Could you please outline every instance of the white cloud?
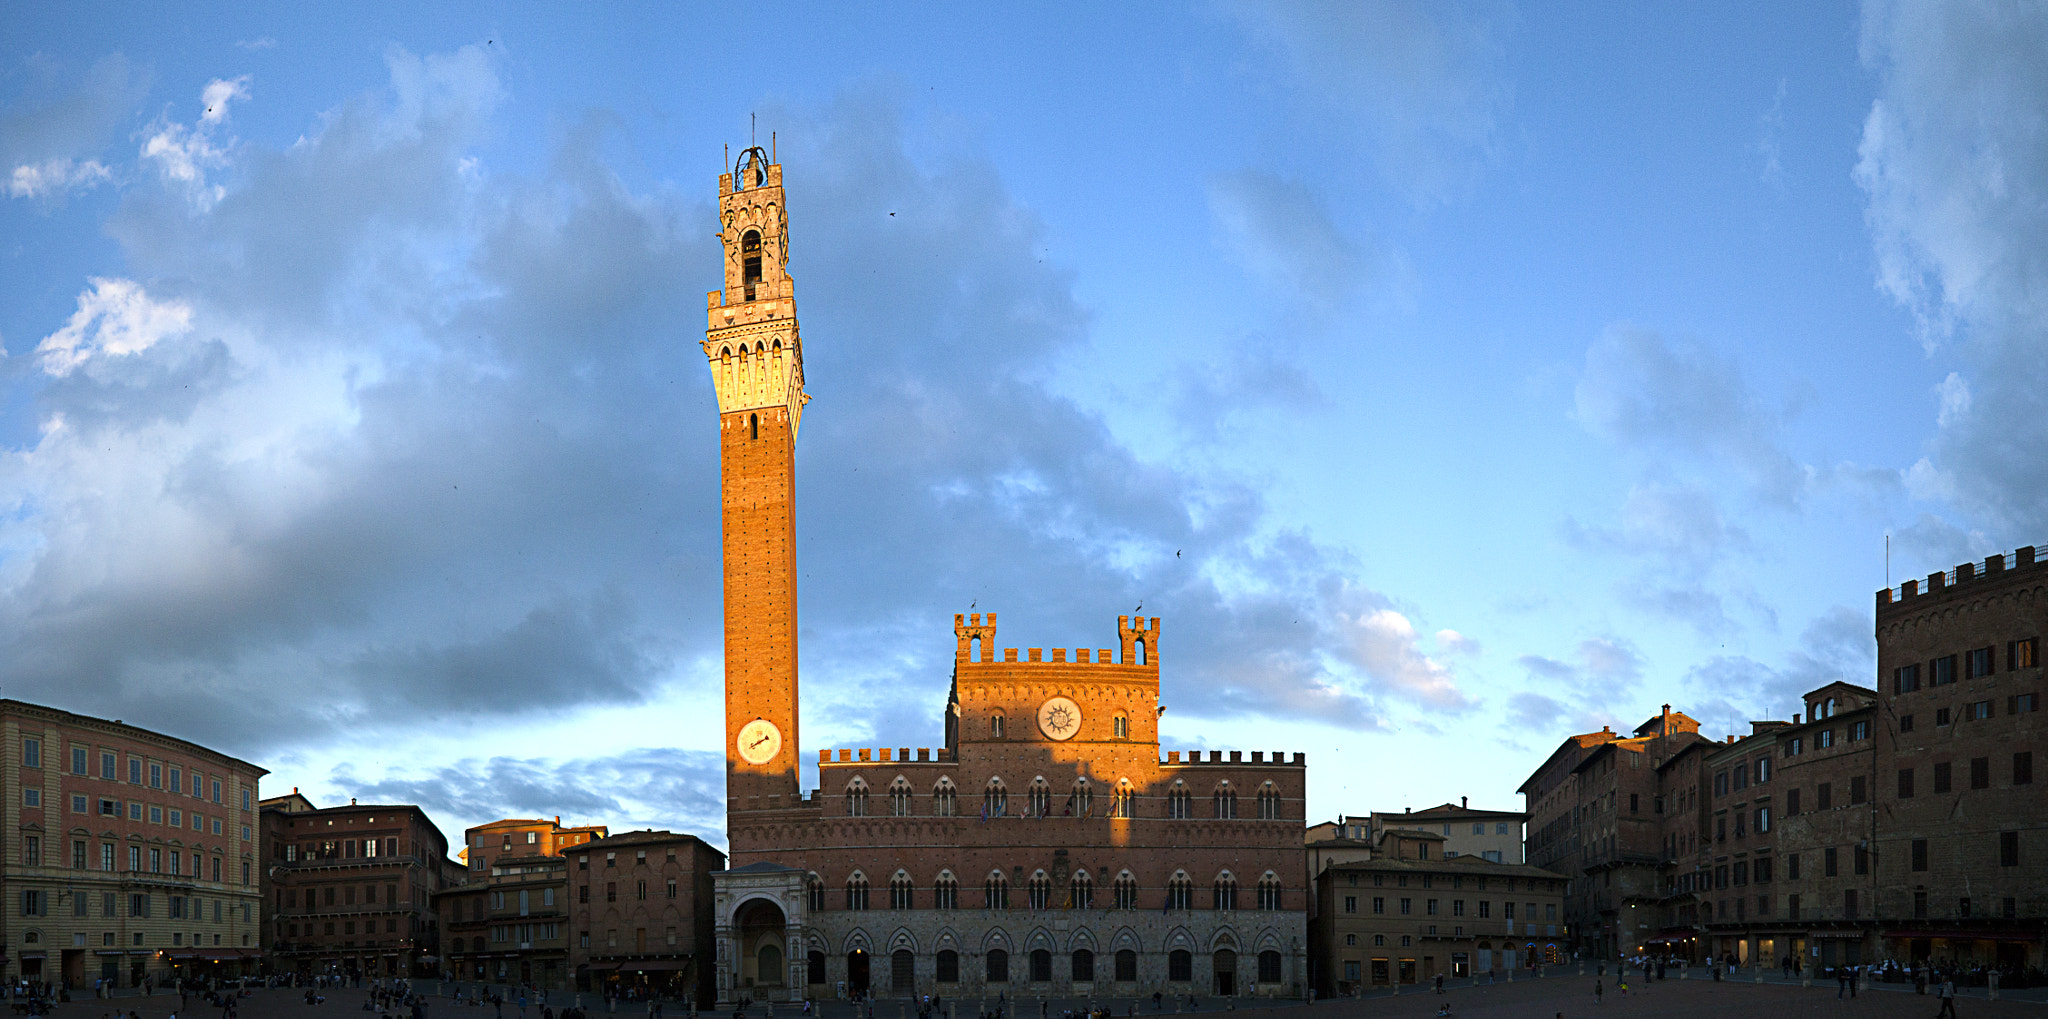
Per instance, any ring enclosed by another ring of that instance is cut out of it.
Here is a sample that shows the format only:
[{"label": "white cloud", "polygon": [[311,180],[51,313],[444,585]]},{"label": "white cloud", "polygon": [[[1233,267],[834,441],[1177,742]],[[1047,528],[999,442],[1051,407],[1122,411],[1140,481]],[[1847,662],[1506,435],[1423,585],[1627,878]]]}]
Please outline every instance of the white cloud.
[{"label": "white cloud", "polygon": [[8,192],[11,198],[41,198],[77,190],[87,190],[110,179],[111,173],[107,167],[96,160],[75,161],[67,158],[53,158],[38,164],[24,164],[15,167],[9,177]]},{"label": "white cloud", "polygon": [[248,98],[250,75],[231,79],[214,79],[202,90],[202,114],[192,126],[166,121],[160,123],[144,142],[140,154],[143,159],[155,163],[164,180],[182,186],[200,207],[210,206],[224,196],[225,188],[207,185],[207,172],[227,165],[228,156],[223,146],[216,143],[214,135],[227,121],[232,101]]},{"label": "white cloud", "polygon": [[1403,290],[1405,263],[1398,253],[1377,251],[1353,241],[1335,224],[1321,199],[1303,182],[1283,178],[1265,171],[1248,169],[1212,177],[1208,187],[1209,206],[1228,251],[1255,276],[1267,284],[1328,305],[1363,290]]},{"label": "white cloud", "polygon": [[65,326],[45,337],[36,350],[42,356],[44,370],[52,376],[64,377],[96,355],[132,355],[147,350],[162,339],[187,333],[192,327],[192,309],[182,301],[154,301],[140,285],[128,279],[92,278],[92,289],[79,294],[77,309]]},{"label": "white cloud", "polygon": [[232,79],[215,79],[206,86],[202,93],[202,112],[199,123],[204,126],[216,126],[225,121],[229,113],[229,105],[232,100],[248,99],[251,76],[245,75]]},{"label": "white cloud", "polygon": [[1867,195],[1866,219],[1878,264],[1877,286],[1916,316],[1928,351],[1949,347],[1967,366],[1941,384],[1939,425],[1925,464],[1913,470],[1914,491],[1945,499],[1946,509],[1981,521],[2008,547],[2048,530],[2048,323],[2048,168],[2048,63],[2048,7],[1978,3],[1917,4],[1874,1],[1864,6],[1861,53],[1878,78],[1878,94],[1866,115],[1854,178]]},{"label": "white cloud", "polygon": [[1339,615],[1339,632],[1348,639],[1344,649],[1349,659],[1394,694],[1432,708],[1462,710],[1472,704],[1458,686],[1450,670],[1420,650],[1417,631],[1405,615],[1385,607],[1353,615]]}]

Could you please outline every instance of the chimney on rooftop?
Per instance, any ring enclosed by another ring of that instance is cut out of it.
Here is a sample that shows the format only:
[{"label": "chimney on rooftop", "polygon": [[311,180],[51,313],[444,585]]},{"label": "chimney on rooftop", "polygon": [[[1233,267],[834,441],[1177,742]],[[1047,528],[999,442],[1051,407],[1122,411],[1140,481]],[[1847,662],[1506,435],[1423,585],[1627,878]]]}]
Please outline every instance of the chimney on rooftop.
[{"label": "chimney on rooftop", "polygon": [[1660,735],[1668,736],[1670,733],[1670,720],[1671,706],[1667,703],[1662,706],[1662,719]]},{"label": "chimney on rooftop", "polygon": [[1404,807],[1404,814],[1412,812],[1412,808]]},{"label": "chimney on rooftop", "polygon": [[1465,796],[1461,796],[1461,809],[1469,806],[1469,797]]}]

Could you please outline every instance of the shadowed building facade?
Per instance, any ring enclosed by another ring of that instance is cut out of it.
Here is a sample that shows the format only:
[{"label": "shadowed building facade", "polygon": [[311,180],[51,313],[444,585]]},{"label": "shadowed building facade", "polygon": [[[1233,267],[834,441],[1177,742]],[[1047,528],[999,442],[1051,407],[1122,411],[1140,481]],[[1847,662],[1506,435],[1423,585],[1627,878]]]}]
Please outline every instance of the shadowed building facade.
[{"label": "shadowed building facade", "polygon": [[1303,755],[1257,751],[1160,752],[1158,736],[1161,621],[1119,616],[1112,648],[998,649],[995,614],[955,616],[954,684],[945,709],[945,746],[819,750],[820,787],[804,795],[798,782],[794,447],[806,397],[780,166],[755,147],[718,183],[726,286],[708,294],[705,350],[719,404],[724,550],[729,869],[715,881],[720,1000],[872,996],[1303,992],[1307,897],[1303,885]]}]

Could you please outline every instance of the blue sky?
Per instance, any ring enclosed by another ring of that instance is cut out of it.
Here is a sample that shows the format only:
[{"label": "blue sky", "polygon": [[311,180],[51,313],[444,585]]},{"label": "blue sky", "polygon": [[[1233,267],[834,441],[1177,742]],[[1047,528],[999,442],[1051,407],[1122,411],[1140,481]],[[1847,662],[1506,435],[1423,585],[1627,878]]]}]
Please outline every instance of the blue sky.
[{"label": "blue sky", "polygon": [[954,611],[999,611],[1004,646],[1104,646],[1135,606],[1163,617],[1167,745],[1308,752],[1311,819],[1467,797],[1497,807],[1566,733],[1637,723],[1669,701],[1721,735],[1794,710],[1799,692],[1838,678],[1871,682],[1873,593],[1890,583],[2048,537],[2048,427],[2042,414],[2048,201],[2048,21],[2039,8],[1977,3],[1664,7],[1366,3],[1010,7],[787,5],[744,16],[713,8],[412,5],[398,12],[13,4],[0,60],[0,680],[8,695],[151,724],[269,765],[273,789],[424,802],[450,831],[506,814],[720,833],[716,459],[698,302],[718,282],[713,195],[728,150],[774,134],[785,169],[812,402],[799,452],[804,748],[938,743]]}]

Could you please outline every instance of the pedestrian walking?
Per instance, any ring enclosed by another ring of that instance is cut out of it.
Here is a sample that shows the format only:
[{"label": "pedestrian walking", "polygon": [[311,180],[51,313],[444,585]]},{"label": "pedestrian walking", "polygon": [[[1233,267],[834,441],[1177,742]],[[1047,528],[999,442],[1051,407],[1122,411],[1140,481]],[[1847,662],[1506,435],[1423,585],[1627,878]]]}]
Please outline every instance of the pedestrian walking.
[{"label": "pedestrian walking", "polygon": [[1595,992],[1596,1006],[1603,1003],[1604,989],[1603,982],[1596,978]]},{"label": "pedestrian walking", "polygon": [[1937,995],[1941,1003],[1936,1019],[1946,1016],[1950,1019],[1956,1019],[1957,1015],[1954,1003],[1955,997],[1955,991],[1953,981],[1945,977],[1937,989]]}]

